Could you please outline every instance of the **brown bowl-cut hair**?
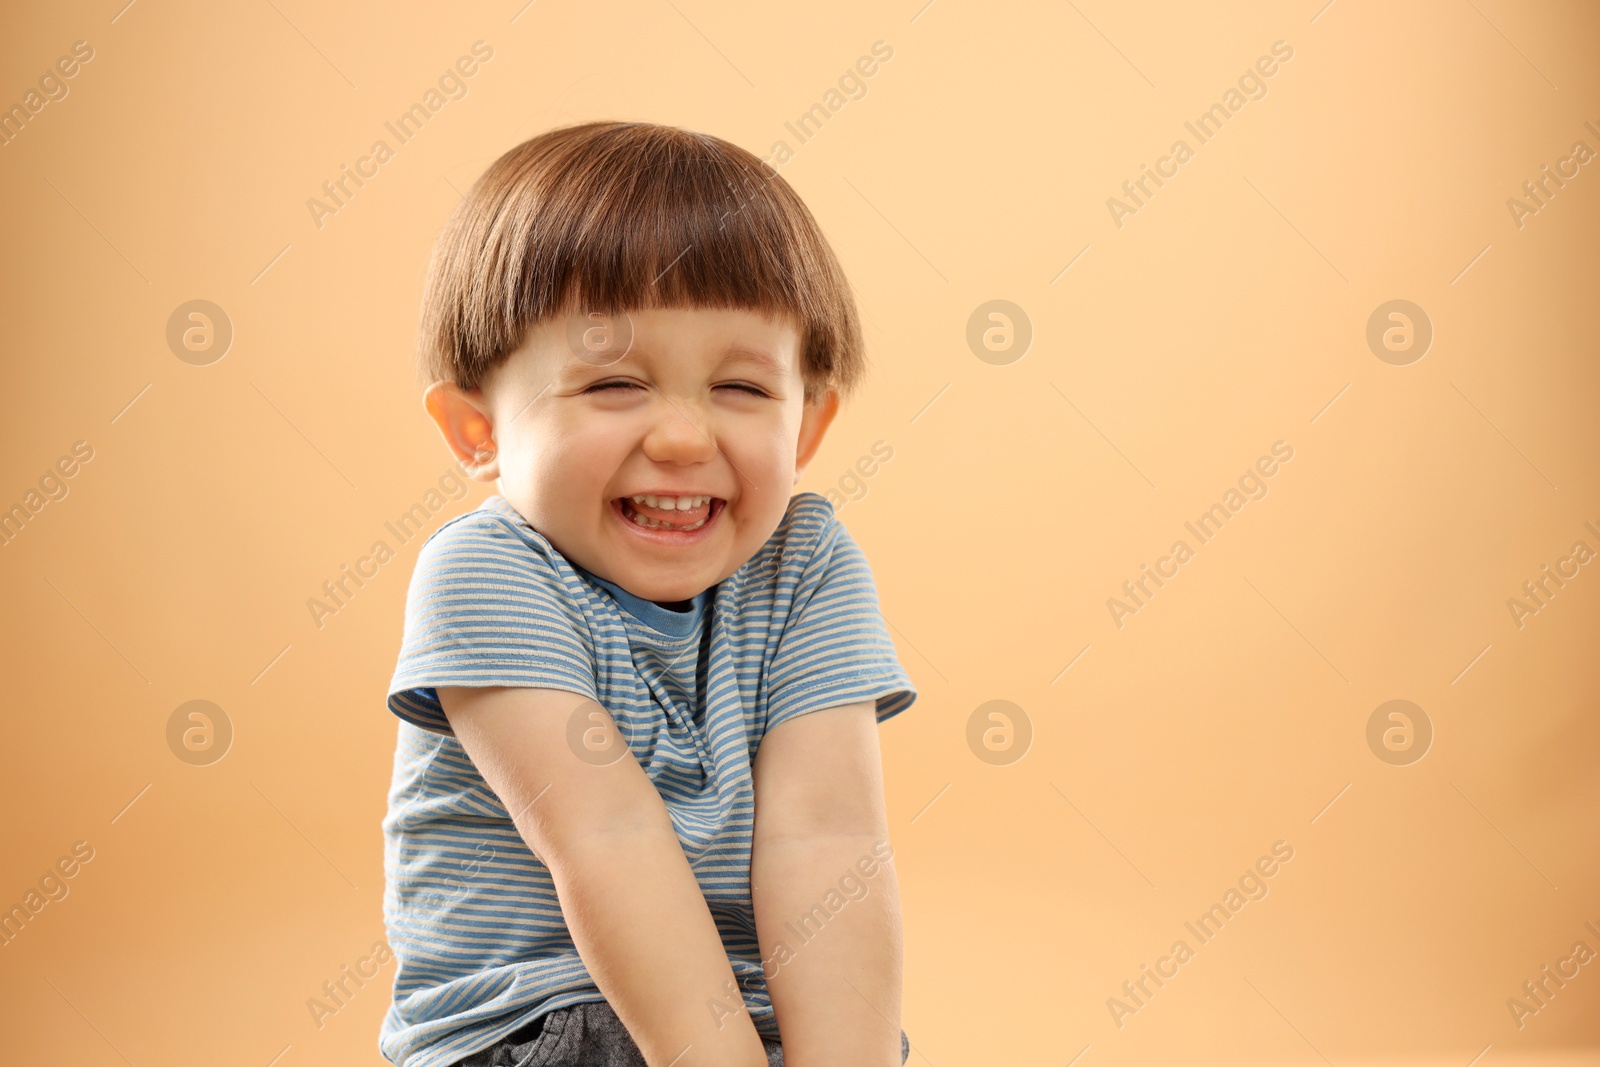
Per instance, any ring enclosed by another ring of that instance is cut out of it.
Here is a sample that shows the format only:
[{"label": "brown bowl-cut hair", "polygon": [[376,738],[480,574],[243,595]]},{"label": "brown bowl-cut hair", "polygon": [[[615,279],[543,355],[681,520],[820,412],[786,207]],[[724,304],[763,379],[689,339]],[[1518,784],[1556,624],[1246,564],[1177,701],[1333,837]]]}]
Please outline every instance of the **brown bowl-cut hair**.
[{"label": "brown bowl-cut hair", "polygon": [[427,271],[420,327],[419,369],[426,382],[449,381],[471,392],[522,343],[533,325],[575,312],[613,315],[636,309],[699,307],[742,309],[790,315],[799,325],[802,375],[808,401],[831,386],[847,397],[867,373],[860,324],[850,285],[814,218],[791,186],[759,157],[718,137],[669,126],[638,122],[595,122],[550,130],[515,147],[496,160],[457,205],[438,238]]}]

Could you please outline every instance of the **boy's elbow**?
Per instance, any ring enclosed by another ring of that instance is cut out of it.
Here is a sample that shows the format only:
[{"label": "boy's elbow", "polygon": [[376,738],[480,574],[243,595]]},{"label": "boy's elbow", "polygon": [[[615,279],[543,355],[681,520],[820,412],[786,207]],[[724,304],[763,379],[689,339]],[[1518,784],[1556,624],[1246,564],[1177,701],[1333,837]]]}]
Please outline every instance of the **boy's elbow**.
[{"label": "boy's elbow", "polygon": [[583,804],[564,810],[554,804],[549,811],[516,820],[525,840],[538,842],[537,857],[554,871],[584,863],[597,854],[608,856],[626,855],[640,842],[661,839],[679,840],[662,798],[652,790],[647,794],[608,798],[601,804]]},{"label": "boy's elbow", "polygon": [[889,838],[887,826],[869,812],[812,816],[787,814],[780,817],[763,819],[758,814],[752,837],[754,846],[766,845],[807,846],[822,848],[841,843],[885,841]]}]

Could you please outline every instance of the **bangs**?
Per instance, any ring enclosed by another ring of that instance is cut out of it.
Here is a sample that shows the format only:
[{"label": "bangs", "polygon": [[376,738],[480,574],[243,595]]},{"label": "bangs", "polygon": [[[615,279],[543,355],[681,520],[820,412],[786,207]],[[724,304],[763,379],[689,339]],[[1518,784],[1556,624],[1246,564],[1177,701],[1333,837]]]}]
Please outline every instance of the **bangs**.
[{"label": "bangs", "polygon": [[739,309],[792,316],[799,327],[807,397],[829,384],[847,393],[862,373],[860,328],[847,281],[808,209],[777,172],[743,149],[708,135],[650,124],[598,123],[550,132],[506,153],[481,177],[453,214],[434,252],[424,303],[422,359],[426,374],[470,390],[522,343],[531,326],[576,311],[616,314],[633,309],[692,307]]}]

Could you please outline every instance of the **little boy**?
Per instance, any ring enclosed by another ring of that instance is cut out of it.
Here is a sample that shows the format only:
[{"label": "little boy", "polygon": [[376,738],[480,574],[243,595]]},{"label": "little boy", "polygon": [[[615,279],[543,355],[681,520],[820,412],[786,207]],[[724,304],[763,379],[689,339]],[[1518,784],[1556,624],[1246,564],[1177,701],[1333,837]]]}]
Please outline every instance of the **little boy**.
[{"label": "little boy", "polygon": [[812,217],[789,185],[751,154],[715,137],[645,123],[595,123],[551,131],[510,150],[487,170],[453,213],[430,260],[421,328],[426,407],[464,470],[501,493],[437,530],[419,551],[388,708],[401,719],[385,828],[387,938],[398,959],[393,1001],[379,1036],[382,1054],[402,1067],[536,1067],[592,1064],[691,1067],[893,1067],[910,1049],[900,1028],[902,952],[897,882],[888,840],[876,724],[911,706],[917,695],[889,640],[868,563],[823,496],[792,492],[846,394],[865,376],[860,328],[847,280]]}]

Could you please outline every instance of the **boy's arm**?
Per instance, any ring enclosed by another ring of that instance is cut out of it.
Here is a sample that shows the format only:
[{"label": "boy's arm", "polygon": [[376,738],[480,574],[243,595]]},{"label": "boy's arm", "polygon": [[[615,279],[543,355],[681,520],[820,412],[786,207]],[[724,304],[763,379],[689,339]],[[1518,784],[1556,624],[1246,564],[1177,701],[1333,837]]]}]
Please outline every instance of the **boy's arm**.
[{"label": "boy's arm", "polygon": [[[874,700],[806,713],[779,724],[761,739],[753,769],[756,809],[751,862],[752,900],[767,983],[778,1021],[787,1067],[900,1067],[902,936],[897,878],[892,863],[882,862],[888,840]],[[824,902],[833,891],[836,914]],[[802,945],[796,930],[809,937]]]},{"label": "boy's arm", "polygon": [[[569,718],[581,707],[590,720],[585,729],[605,732],[611,744],[622,745],[609,714],[590,698],[552,689],[501,687],[439,687],[438,698],[459,742],[510,814],[527,845],[550,870],[568,929],[588,971],[652,1067],[765,1067],[767,1060],[761,1040],[739,997],[728,998],[735,981],[725,949],[658,790],[626,748],[609,764],[583,758],[568,743]],[[711,1001],[733,1006],[716,1013],[708,1005]]]}]

